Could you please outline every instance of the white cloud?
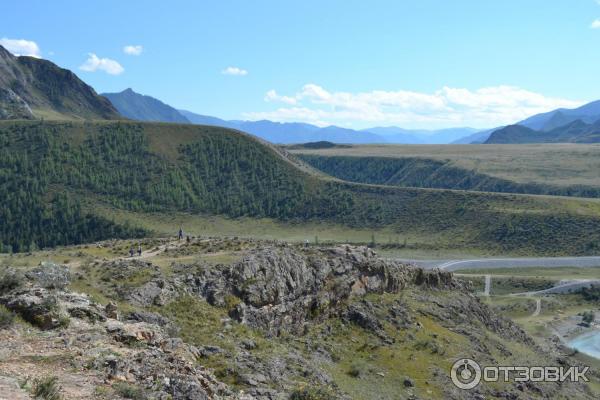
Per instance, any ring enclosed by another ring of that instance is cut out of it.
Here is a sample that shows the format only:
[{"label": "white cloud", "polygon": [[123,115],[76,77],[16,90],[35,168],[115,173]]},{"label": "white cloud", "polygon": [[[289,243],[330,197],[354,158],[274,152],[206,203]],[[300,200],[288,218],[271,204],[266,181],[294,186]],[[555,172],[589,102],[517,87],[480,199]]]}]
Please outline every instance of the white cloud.
[{"label": "white cloud", "polygon": [[124,72],[124,68],[116,61],[111,59],[105,58],[99,58],[95,53],[88,53],[88,59],[79,68],[84,71],[90,72],[94,72],[98,70],[103,71],[111,75],[118,75]]},{"label": "white cloud", "polygon": [[230,66],[220,72],[225,75],[244,76],[248,74],[248,71],[245,70],[238,67],[232,67]]},{"label": "white cloud", "polygon": [[600,19],[597,19],[593,21],[590,27],[593,29],[600,29]]},{"label": "white cloud", "polygon": [[123,51],[125,54],[137,56],[141,55],[143,51],[143,46],[139,45],[128,45],[123,47]]},{"label": "white cloud", "polygon": [[275,90],[269,90],[266,94],[264,100],[268,102],[281,102],[286,104],[293,105],[297,103],[297,99],[293,97],[285,96],[279,96]]},{"label": "white cloud", "polygon": [[334,124],[343,126],[393,124],[416,128],[431,128],[457,126],[490,127],[513,123],[537,113],[544,112],[561,107],[570,108],[580,106],[583,102],[546,96],[520,88],[511,86],[502,86],[486,87],[475,90],[445,87],[432,93],[423,93],[403,90],[395,91],[385,91],[379,90],[355,93],[345,92],[331,92],[316,84],[307,84],[292,96],[281,96],[274,89],[266,93],[265,100],[282,102],[291,106],[270,111],[245,113],[244,117],[251,119],[268,119],[278,121],[292,121],[307,122],[322,125]]},{"label": "white cloud", "polygon": [[14,39],[2,38],[0,41],[0,45],[7,49],[8,51],[17,56],[29,56],[37,58],[41,58],[41,52],[39,47],[36,42],[23,39]]}]

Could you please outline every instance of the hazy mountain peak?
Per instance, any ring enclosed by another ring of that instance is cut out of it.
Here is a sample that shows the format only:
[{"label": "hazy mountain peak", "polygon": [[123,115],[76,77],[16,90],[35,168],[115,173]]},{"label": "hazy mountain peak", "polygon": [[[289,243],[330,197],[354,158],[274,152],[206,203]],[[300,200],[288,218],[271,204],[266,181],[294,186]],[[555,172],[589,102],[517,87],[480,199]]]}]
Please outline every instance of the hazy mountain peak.
[{"label": "hazy mountain peak", "polygon": [[103,93],[102,96],[106,97],[115,107],[124,116],[131,119],[146,121],[157,121],[183,123],[190,123],[190,121],[177,110],[157,99],[150,96],[140,94],[134,91],[130,87],[118,93]]},{"label": "hazy mountain peak", "polygon": [[556,128],[549,130],[536,130],[520,125],[511,125],[493,132],[485,143],[505,143],[503,144],[515,143],[519,144],[526,143],[594,143],[600,142],[600,130],[597,123],[593,124],[586,123],[580,119],[576,119]]},{"label": "hazy mountain peak", "polygon": [[596,100],[573,109],[560,108],[546,113],[537,114],[517,123],[535,130],[549,131],[579,119],[586,123],[592,123],[600,119],[600,100]]}]

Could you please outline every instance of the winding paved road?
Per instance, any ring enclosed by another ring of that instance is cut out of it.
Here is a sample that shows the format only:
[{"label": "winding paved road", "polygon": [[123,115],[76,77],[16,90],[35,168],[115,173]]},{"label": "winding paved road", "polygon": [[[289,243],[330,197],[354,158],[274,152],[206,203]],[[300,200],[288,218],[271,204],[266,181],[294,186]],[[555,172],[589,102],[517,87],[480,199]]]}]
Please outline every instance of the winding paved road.
[{"label": "winding paved road", "polygon": [[532,317],[536,317],[540,315],[541,311],[541,299],[539,298],[537,298],[535,299],[536,303],[536,307],[534,311],[531,316]]},{"label": "winding paved road", "polygon": [[600,256],[592,256],[588,257],[557,257],[535,258],[487,258],[475,259],[453,260],[412,260],[402,259],[398,261],[409,262],[421,267],[428,269],[439,268],[444,270],[453,271],[461,269],[476,269],[499,268],[515,268],[538,267],[600,267]]},{"label": "winding paved road", "polygon": [[538,291],[532,292],[527,292],[521,293],[521,295],[532,296],[536,296],[548,294],[563,294],[571,292],[587,287],[596,286],[600,286],[600,280],[596,279],[577,279],[573,280],[567,280],[559,282],[557,285],[550,288]]},{"label": "winding paved road", "polygon": [[491,282],[491,275],[485,275],[485,282],[484,293],[483,291],[484,296],[490,296]]},{"label": "winding paved road", "polygon": [[[480,269],[507,268],[527,268],[542,267],[546,268],[561,267],[574,267],[581,268],[600,267],[600,256],[588,256],[590,257],[520,258],[489,258],[457,260],[399,260],[401,261],[408,262],[427,269],[431,269],[438,268],[443,270],[452,271],[467,269],[475,270]],[[567,293],[579,289],[593,285],[600,285],[600,280],[594,279],[581,279],[579,280],[569,280],[560,282],[555,286],[551,288],[535,292],[515,293],[510,296],[519,296],[534,297],[536,305],[534,312],[531,316],[536,318],[541,312],[541,298],[537,297],[548,294]],[[490,296],[491,279],[491,275],[487,274],[485,277],[484,296]]]},{"label": "winding paved road", "polygon": [[[505,268],[525,268],[542,267],[546,268],[559,267],[574,267],[581,268],[600,267],[600,256],[590,256],[588,257],[560,257],[504,258],[490,258],[474,259],[452,260],[411,260],[401,259],[400,261],[411,263],[426,269],[431,269],[438,268],[443,270],[452,271],[467,269],[473,270],[482,269]],[[525,296],[529,297],[542,296],[548,294],[565,293],[585,287],[593,285],[600,285],[600,280],[592,279],[583,279],[581,280],[571,280],[558,283],[556,286],[545,290],[535,292],[517,293],[511,295],[516,296]],[[485,276],[484,296],[490,296],[491,279],[491,275],[487,274]],[[541,311],[541,298],[534,298],[536,303],[536,307],[531,317],[537,317]]]}]

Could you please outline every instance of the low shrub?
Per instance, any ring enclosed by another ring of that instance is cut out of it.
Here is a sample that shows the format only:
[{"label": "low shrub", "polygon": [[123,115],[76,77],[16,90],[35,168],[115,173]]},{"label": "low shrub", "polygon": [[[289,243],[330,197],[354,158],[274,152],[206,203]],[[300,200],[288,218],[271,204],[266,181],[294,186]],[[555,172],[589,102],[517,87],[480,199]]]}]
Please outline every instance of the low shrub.
[{"label": "low shrub", "polygon": [[361,377],[364,373],[364,365],[360,363],[353,363],[350,367],[348,374],[352,377],[357,378]]},{"label": "low shrub", "polygon": [[54,376],[49,376],[44,378],[35,380],[33,386],[33,394],[36,399],[51,400],[62,400],[62,396],[61,393],[62,389],[59,384],[58,378]]},{"label": "low shrub", "polygon": [[5,293],[20,287],[24,284],[25,278],[23,274],[13,269],[7,269],[0,274],[0,293]]},{"label": "low shrub", "polygon": [[9,327],[13,324],[15,317],[14,313],[9,310],[5,307],[1,305],[0,306],[0,329],[5,329]]},{"label": "low shrub", "polygon": [[113,385],[113,389],[121,396],[127,399],[140,400],[146,400],[146,395],[144,390],[134,385],[124,382],[118,382]]},{"label": "low shrub", "polygon": [[291,400],[333,400],[337,398],[330,390],[323,388],[306,387],[302,387],[297,389],[292,392],[289,398]]}]

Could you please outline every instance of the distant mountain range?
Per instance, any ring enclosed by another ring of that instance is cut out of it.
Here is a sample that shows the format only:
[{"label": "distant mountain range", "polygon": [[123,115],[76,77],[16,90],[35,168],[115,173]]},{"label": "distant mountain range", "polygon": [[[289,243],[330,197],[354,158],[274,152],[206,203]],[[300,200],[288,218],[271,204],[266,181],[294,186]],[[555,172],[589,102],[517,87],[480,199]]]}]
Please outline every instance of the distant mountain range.
[{"label": "distant mountain range", "polygon": [[490,135],[485,141],[486,144],[537,143],[596,143],[600,142],[600,99],[574,109],[559,109],[545,113],[535,115],[513,125],[493,130]]},{"label": "distant mountain range", "polygon": [[600,120],[592,124],[586,123],[579,119],[562,126],[558,127],[548,131],[536,130],[520,125],[511,125],[496,131],[492,133],[485,143],[488,144],[513,144],[536,143],[600,143]]},{"label": "distant mountain range", "polygon": [[600,117],[600,100],[588,103],[580,107],[573,109],[559,109],[545,113],[535,115],[517,123],[518,124],[539,131],[550,131],[559,127],[565,126],[577,120],[590,124],[596,122]]},{"label": "distant mountain range", "polygon": [[387,141],[382,137],[373,133],[348,129],[332,126],[322,128],[314,125],[303,123],[282,123],[265,120],[255,121],[224,120],[214,117],[196,114],[189,111],[181,110],[179,111],[194,124],[210,125],[230,128],[235,129],[249,133],[274,143],[285,144],[301,143],[323,141],[328,141],[336,143],[351,143],[355,144],[378,143],[383,143]]},{"label": "distant mountain range", "polygon": [[392,126],[393,127],[380,127],[370,128],[363,130],[376,134],[385,138],[389,143],[408,144],[440,144],[451,143],[460,140],[466,136],[470,136],[477,133],[477,129],[466,127],[451,128],[436,130],[410,130]]},{"label": "distant mountain range", "polygon": [[498,127],[496,128],[476,132],[472,134],[461,138],[450,143],[452,144],[481,144],[487,141],[492,133],[497,130],[504,127]]},{"label": "distant mountain range", "polygon": [[0,45],[0,119],[117,119],[122,118],[117,111],[107,99],[98,95],[93,89],[78,78],[73,72],[59,67],[50,61],[26,56],[15,56]]},{"label": "distant mountain range", "polygon": [[180,123],[191,123],[188,119],[180,113],[174,108],[152,97],[138,94],[130,88],[118,93],[106,93],[100,94],[109,100],[119,112],[122,115],[130,119],[146,121],[156,121]]},{"label": "distant mountain range", "polygon": [[482,131],[467,127],[436,130],[411,130],[398,127],[379,127],[357,130],[333,126],[321,127],[304,123],[284,123],[265,120],[257,121],[226,120],[177,109],[150,96],[138,94],[129,88],[119,93],[106,93],[101,96],[69,70],[63,69],[46,60],[24,56],[16,57],[0,45],[0,119],[119,119],[126,118],[137,120],[209,125],[237,129],[254,135],[274,143],[289,144],[326,141],[336,143],[359,144],[422,144],[511,143],[551,143],[566,142],[589,143],[600,142],[600,99],[574,109],[559,109],[535,115],[513,125]]},{"label": "distant mountain range", "polygon": [[224,120],[216,117],[198,114],[185,110],[178,110],[154,98],[136,93],[131,88],[119,93],[107,93],[102,95],[109,99],[120,113],[125,117],[137,120],[188,123],[223,127],[235,129],[249,133],[274,143],[287,144],[326,141],[337,143],[364,144],[375,143],[395,143],[410,144],[449,143],[468,135],[474,134],[478,130],[471,128],[456,128],[437,130],[409,130],[396,127],[378,127],[360,130],[356,130],[334,126],[321,127],[304,123],[284,123],[265,120],[256,121]]}]

